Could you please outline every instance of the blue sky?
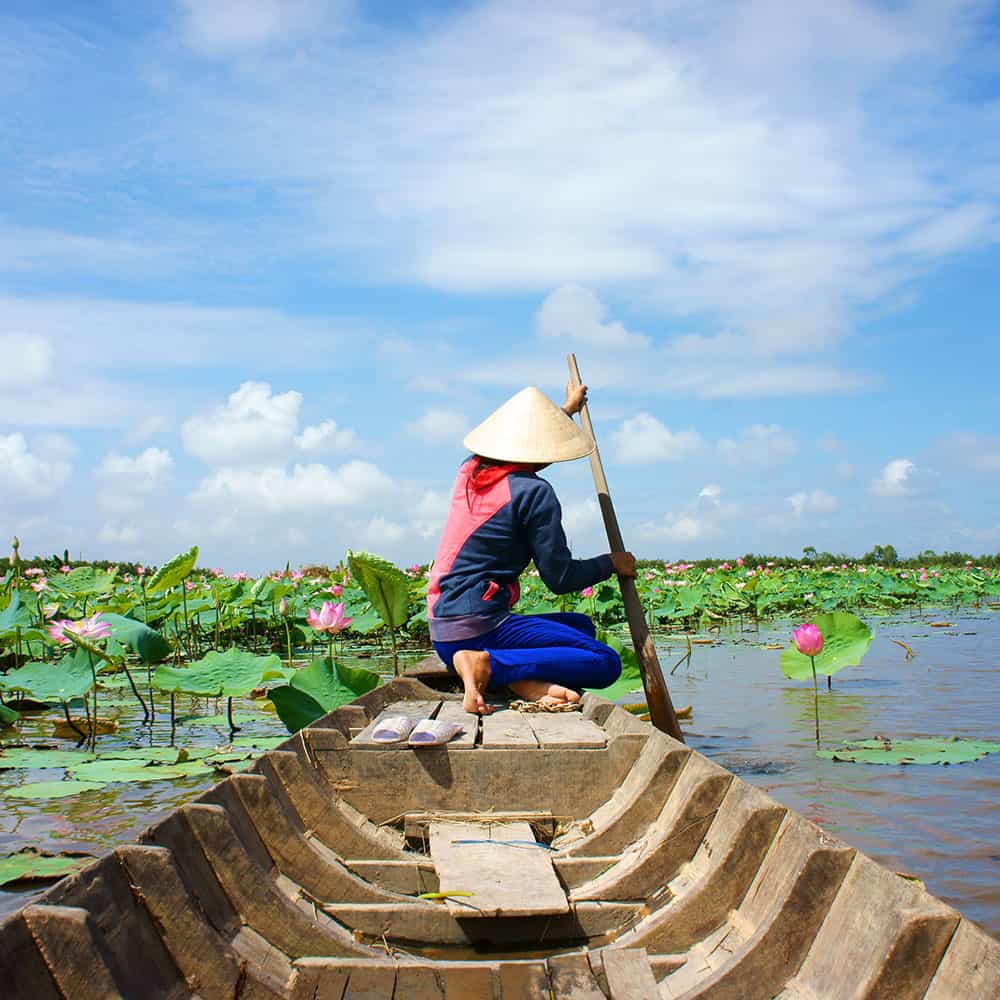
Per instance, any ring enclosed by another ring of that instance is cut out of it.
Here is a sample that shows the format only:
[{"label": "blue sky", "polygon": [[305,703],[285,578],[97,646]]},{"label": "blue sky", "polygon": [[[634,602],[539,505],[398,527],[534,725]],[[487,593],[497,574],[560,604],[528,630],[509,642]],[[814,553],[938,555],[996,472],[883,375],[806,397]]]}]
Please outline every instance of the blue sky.
[{"label": "blue sky", "polygon": [[[578,355],[624,536],[639,556],[676,558],[821,547],[861,554],[875,544],[982,552],[1000,548],[997,316],[1000,312],[1000,21],[995,4],[960,2],[687,3],[355,3],[348,0],[184,0],[154,4],[7,1],[0,17],[0,525],[25,551],[157,561],[198,542],[206,564],[249,570],[341,558],[347,548],[368,548],[406,564],[433,556],[464,432],[527,383],[560,397],[567,350]],[[584,556],[605,549],[587,462],[551,468],[572,546]]]}]

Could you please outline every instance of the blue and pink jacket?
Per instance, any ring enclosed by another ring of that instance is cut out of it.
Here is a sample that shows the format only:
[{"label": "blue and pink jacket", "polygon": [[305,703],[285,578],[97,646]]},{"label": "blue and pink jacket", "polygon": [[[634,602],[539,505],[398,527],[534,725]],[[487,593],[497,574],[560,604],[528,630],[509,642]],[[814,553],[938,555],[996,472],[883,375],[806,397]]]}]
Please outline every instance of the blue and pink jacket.
[{"label": "blue and pink jacket", "polygon": [[460,467],[453,491],[448,518],[432,570],[427,593],[430,636],[435,642],[454,642],[488,633],[507,617],[519,597],[519,576],[532,559],[547,587],[556,594],[570,593],[609,578],[613,570],[610,554],[579,560],[571,556],[561,522],[561,509],[552,486],[532,472],[516,466],[487,470],[493,474],[473,480],[478,460],[471,456]]}]

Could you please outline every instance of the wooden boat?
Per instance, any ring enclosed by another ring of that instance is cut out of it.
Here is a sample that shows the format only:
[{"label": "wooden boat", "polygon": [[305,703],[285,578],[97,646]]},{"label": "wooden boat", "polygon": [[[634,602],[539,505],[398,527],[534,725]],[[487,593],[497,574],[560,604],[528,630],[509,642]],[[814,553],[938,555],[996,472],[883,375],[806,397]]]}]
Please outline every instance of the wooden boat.
[{"label": "wooden boat", "polygon": [[[0,925],[0,993],[17,998],[198,997],[292,998],[505,998],[872,998],[949,1000],[1000,997],[1000,942],[910,881],[897,876],[700,755],[604,700],[587,695],[582,713],[526,714],[504,709],[482,719],[464,714],[458,696],[435,688],[430,676],[401,678],[337,710],[260,759],[249,773],[233,775],[148,829],[138,844],[121,847],[60,883]],[[444,748],[386,748],[369,738],[377,718],[399,712],[462,722],[467,730]]]}]

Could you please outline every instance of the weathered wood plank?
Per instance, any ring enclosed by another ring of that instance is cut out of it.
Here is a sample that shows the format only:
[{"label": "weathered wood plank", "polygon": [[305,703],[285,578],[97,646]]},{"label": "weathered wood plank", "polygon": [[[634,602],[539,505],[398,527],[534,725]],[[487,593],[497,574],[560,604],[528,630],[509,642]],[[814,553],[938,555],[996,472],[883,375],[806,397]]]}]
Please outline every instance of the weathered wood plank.
[{"label": "weathered wood plank", "polygon": [[555,1000],[606,1000],[606,996],[593,974],[587,955],[580,953],[573,953],[550,957],[548,963],[552,993]]},{"label": "weathered wood plank", "polygon": [[604,971],[612,1000],[659,1000],[658,986],[645,949],[635,948],[618,949],[608,948],[601,951]]},{"label": "weathered wood plank", "polygon": [[464,891],[473,895],[448,901],[449,912],[456,917],[525,916],[567,913],[570,907],[554,869],[548,851],[542,847],[529,846],[536,840],[527,822],[482,824],[439,822],[430,825],[430,853],[436,867],[442,891]]},{"label": "weathered wood plank", "polygon": [[450,749],[467,749],[475,747],[478,733],[480,716],[463,710],[461,702],[452,700],[442,702],[440,711],[436,717],[439,721],[461,724],[465,730],[451,739],[446,745]]},{"label": "weathered wood plank", "polygon": [[401,701],[387,705],[379,715],[363,729],[361,733],[352,740],[350,744],[352,748],[361,749],[380,749],[406,747],[406,741],[386,744],[375,742],[372,738],[372,734],[383,719],[401,715],[414,719],[418,721],[433,716],[441,701]]},{"label": "weathered wood plank", "polygon": [[534,730],[527,716],[519,712],[503,709],[483,717],[482,726],[482,747],[487,748],[537,748],[538,744]]},{"label": "weathered wood plank", "polygon": [[603,748],[606,744],[606,735],[603,729],[591,720],[583,718],[578,712],[564,712],[560,713],[536,713],[526,714],[525,718],[529,720],[538,743],[543,748],[561,748],[590,749]]}]

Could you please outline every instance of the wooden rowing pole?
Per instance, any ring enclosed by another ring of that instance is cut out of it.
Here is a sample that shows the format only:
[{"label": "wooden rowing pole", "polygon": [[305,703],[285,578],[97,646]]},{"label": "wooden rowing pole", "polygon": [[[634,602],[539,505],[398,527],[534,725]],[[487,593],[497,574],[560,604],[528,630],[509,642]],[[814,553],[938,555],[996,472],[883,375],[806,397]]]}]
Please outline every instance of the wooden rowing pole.
[{"label": "wooden rowing pole", "polygon": [[[657,728],[680,741],[684,740],[666,685],[651,636],[648,629],[634,579],[619,576],[618,580],[652,723]],[[625,547],[610,495],[586,402],[580,409],[581,424],[595,442],[595,448],[589,457],[598,499],[610,546],[612,552],[626,552]],[[571,353],[567,357],[571,387],[579,387],[582,383],[575,355]]]}]

